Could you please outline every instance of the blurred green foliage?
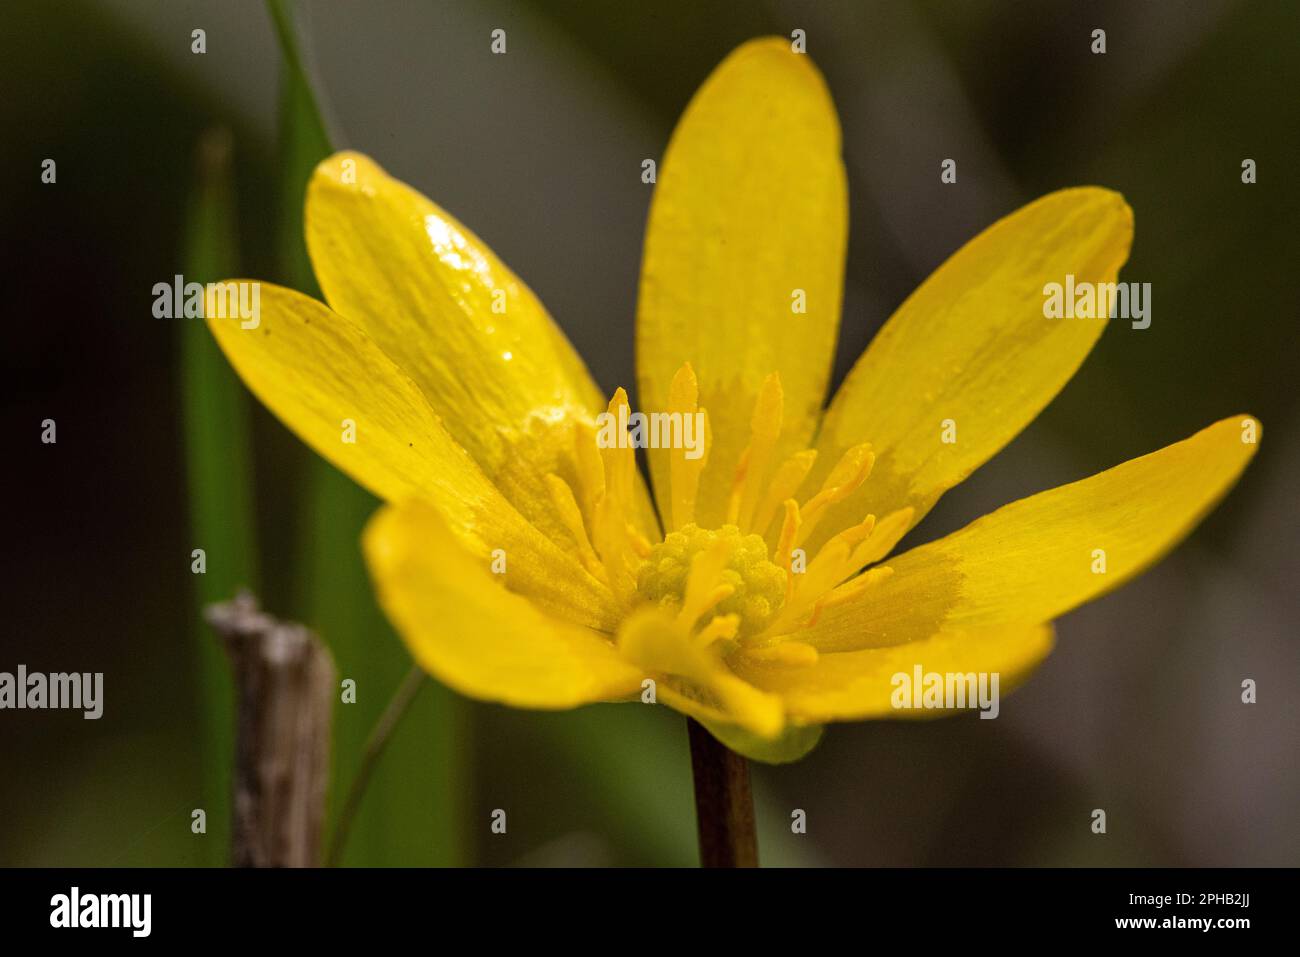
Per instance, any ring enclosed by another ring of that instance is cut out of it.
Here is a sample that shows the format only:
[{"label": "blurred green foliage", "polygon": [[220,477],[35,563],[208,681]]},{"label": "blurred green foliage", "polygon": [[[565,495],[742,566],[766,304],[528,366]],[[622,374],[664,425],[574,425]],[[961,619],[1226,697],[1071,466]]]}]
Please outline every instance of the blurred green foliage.
[{"label": "blurred green foliage", "polygon": [[[765,863],[1272,863],[1294,854],[1300,827],[1275,809],[1286,788],[1285,735],[1223,731],[1156,660],[1168,651],[1185,669],[1267,670],[1267,628],[1288,622],[1269,576],[1286,586],[1288,515],[1242,539],[1255,496],[1285,473],[1295,417],[1297,197],[1288,166],[1300,143],[1296,4],[1047,3],[699,4],[676,0],[647,9],[579,0],[538,0],[512,7],[511,66],[545,60],[554,77],[586,69],[589,99],[573,98],[574,114],[612,100],[634,129],[628,169],[661,152],[667,131],[706,73],[741,39],[803,23],[842,113],[853,210],[840,376],[878,325],[940,259],[988,222],[929,210],[900,225],[885,215],[883,196],[936,178],[886,137],[890,95],[904,106],[903,128],[945,150],[976,129],[998,168],[962,167],[963,197],[1001,174],[1012,190],[999,212],[1049,189],[1091,181],[1121,189],[1135,208],[1138,234],[1124,279],[1157,281],[1154,325],[1145,333],[1111,329],[1076,378],[1025,437],[945,499],[932,518],[953,528],[1001,502],[1153,449],[1221,416],[1249,409],[1265,422],[1265,447],[1244,481],[1188,547],[1209,562],[1234,541],[1246,557],[1216,582],[1259,577],[1222,605],[1218,646],[1151,645],[1152,635],[1188,632],[1200,597],[1185,570],[1147,586],[1144,616],[1118,624],[1097,611],[1084,641],[1115,634],[1116,665],[1066,641],[995,729],[964,720],[835,728],[807,762],[757,773]],[[19,1],[7,6],[0,70],[3,102],[3,259],[13,270],[13,323],[4,368],[16,435],[54,408],[60,418],[59,467],[15,465],[22,511],[6,571],[16,607],[5,659],[100,664],[112,675],[110,713],[96,728],[2,721],[0,864],[180,864],[224,862],[229,724],[226,664],[195,608],[245,583],[259,585],[269,610],[316,627],[358,689],[358,704],[337,706],[332,815],[369,731],[409,666],[409,656],[374,605],[357,538],[377,502],[304,448],[237,385],[202,324],[149,322],[147,290],[177,270],[198,281],[241,271],[317,295],[301,238],[302,195],[313,164],[330,149],[306,84],[292,68],[281,75],[278,147],[245,102],[225,98],[236,73],[275,56],[271,21],[252,3],[241,34],[212,5]],[[544,863],[693,864],[696,853],[683,722],[665,709],[602,705],[563,715],[519,712],[462,701],[430,681],[383,757],[354,830],[345,863]],[[367,44],[400,47],[394,30],[426,8],[448,18],[474,16],[476,6],[376,4],[348,43],[368,52],[326,78],[323,95],[383,71],[393,100],[365,107],[398,118],[357,146],[380,154],[427,126],[455,164],[471,164],[430,88],[409,85],[416,59],[379,62]],[[609,194],[545,197],[553,183],[532,182],[537,207],[504,205],[514,241],[568,249],[575,228],[634,244],[648,194],[632,175],[628,210],[608,208]],[[625,308],[612,319],[574,293],[565,328],[630,351],[636,252],[621,279],[595,275],[568,258],[547,278],[547,255],[510,262],[540,290],[612,282]],[[195,176],[191,147],[216,123],[232,130],[232,162]],[[1079,808],[1113,807],[1113,840],[1080,837]],[[96,310],[51,309],[49,291],[69,284],[96,291]],[[1068,50],[1101,20],[1112,30],[1106,61]],[[586,142],[544,141],[555,168],[582,163]],[[454,89],[511,74],[485,56],[481,72],[441,77]],[[211,27],[206,61],[185,61],[193,18]],[[32,171],[45,155],[59,157],[58,189],[41,188]],[[925,126],[935,104],[971,121],[967,128]],[[930,237],[925,259],[905,256],[902,228]],[[488,836],[489,812],[510,809],[511,840]],[[485,179],[445,201],[451,209],[501,187]],[[1245,188],[1236,175],[1243,155],[1260,161],[1260,184]],[[808,837],[789,835],[790,807],[809,811]],[[191,835],[187,811],[207,807],[209,835]],[[1037,714],[1048,730],[1034,739],[1011,711]],[[208,576],[189,575],[189,550],[207,548]],[[597,378],[612,374],[608,355],[587,353]],[[1231,751],[1263,778],[1234,778]],[[1269,835],[1252,855],[1243,827]],[[1118,683],[1122,702],[1088,697]],[[419,183],[443,203],[440,182]]]},{"label": "blurred green foliage", "polygon": [[[333,832],[347,789],[358,771],[367,736],[411,664],[375,602],[359,547],[360,532],[379,502],[314,454],[306,464],[304,515],[294,566],[298,571],[300,613],[325,639],[335,658],[341,678],[356,681],[357,701],[336,706],[329,831]],[[455,698],[439,686],[418,697],[393,733],[352,825],[342,863],[367,866],[455,865],[463,861],[460,801],[465,776],[454,741],[463,730]],[[299,56],[289,1],[269,0],[283,54],[280,134],[281,207],[278,244],[284,284],[320,299],[303,238],[303,203],[313,167],[331,153],[329,138]]]},{"label": "blurred green foliage", "polygon": [[[196,603],[194,643],[198,668],[200,722],[202,726],[201,762],[203,778],[200,806],[206,808],[209,839],[201,844],[208,864],[226,863],[223,854],[229,840],[231,777],[234,729],[233,689],[226,655],[202,617],[202,609],[210,603],[227,600],[240,588],[257,589],[258,556],[254,526],[253,481],[247,393],[202,322],[191,322],[180,326],[183,415],[192,538],[206,553],[206,574],[193,576]],[[217,128],[204,135],[197,149],[195,194],[186,237],[185,280],[202,283],[221,281],[239,274],[231,173],[231,138],[228,130]]]}]

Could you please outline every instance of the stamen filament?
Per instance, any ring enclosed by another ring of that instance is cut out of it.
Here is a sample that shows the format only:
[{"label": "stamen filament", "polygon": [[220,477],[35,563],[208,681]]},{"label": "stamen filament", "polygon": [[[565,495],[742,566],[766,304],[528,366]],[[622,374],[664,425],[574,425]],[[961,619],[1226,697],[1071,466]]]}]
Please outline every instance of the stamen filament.
[{"label": "stamen filament", "polygon": [[738,631],[740,620],[737,614],[716,615],[699,633],[698,640],[702,647],[708,647],[719,641],[733,639]]},{"label": "stamen filament", "polygon": [[[606,571],[607,580],[616,597],[629,605],[635,595],[634,563],[629,559],[630,543],[626,531],[626,516],[631,513],[635,472],[635,450],[622,442],[598,450],[604,477],[604,492],[596,504],[596,519],[593,530],[595,545]],[[619,387],[609,402],[608,411],[615,421],[626,421],[629,406],[625,390]]]},{"label": "stamen filament", "polygon": [[829,507],[845,499],[860,487],[869,476],[875,460],[870,445],[866,443],[849,448],[843,455],[826,479],[820,491],[802,507],[801,513],[803,522],[795,544],[800,544],[808,538]]},{"label": "stamen filament", "polygon": [[855,550],[852,557],[853,571],[857,571],[884,558],[910,528],[915,510],[911,506],[892,512],[877,524],[870,534]]},{"label": "stamen filament", "polygon": [[729,503],[728,523],[737,525],[743,533],[750,531],[754,513],[763,492],[763,480],[769,468],[782,427],[783,419],[783,392],[779,374],[774,372],[765,378],[760,389],[751,418],[751,441],[739,461]]},{"label": "stamen filament", "polygon": [[769,484],[768,491],[755,513],[753,530],[762,536],[771,525],[778,511],[785,500],[793,497],[811,470],[817,456],[816,449],[806,449],[795,454],[785,461],[777,470]]},{"label": "stamen filament", "polygon": [[579,485],[578,493],[581,497],[582,508],[589,521],[594,520],[596,504],[603,496],[605,487],[604,468],[598,447],[595,430],[589,423],[578,422],[575,427],[574,439],[575,464]]},{"label": "stamen filament", "polygon": [[811,628],[817,623],[824,610],[842,605],[856,598],[864,592],[893,574],[893,568],[886,566],[879,566],[868,571],[855,580],[825,594],[815,603],[812,614],[803,624],[802,628]]},{"label": "stamen filament", "polygon": [[581,511],[571,488],[563,479],[553,474],[547,474],[544,478],[560,518],[577,543],[579,557],[585,568],[600,580],[606,581],[606,573],[588,538]]},{"label": "stamen filament", "polygon": [[684,423],[687,416],[700,412],[704,413],[703,451],[699,458],[693,459],[686,458],[686,448],[674,448],[669,451],[670,514],[667,518],[670,524],[669,531],[677,530],[694,522],[700,476],[707,462],[711,436],[706,412],[698,408],[698,381],[690,363],[686,363],[675,373],[669,389],[668,411],[672,414],[680,414]]},{"label": "stamen filament", "polygon": [[793,550],[801,519],[798,504],[792,498],[784,502],[784,516],[782,528],[773,560],[786,574],[786,581],[784,598],[786,603],[790,602],[794,589],[794,574],[791,563]]},{"label": "stamen filament", "polygon": [[703,614],[733,594],[735,589],[729,585],[720,584],[721,574],[730,553],[727,542],[719,541],[707,549],[696,554],[691,562],[678,619],[688,629],[692,628]]}]

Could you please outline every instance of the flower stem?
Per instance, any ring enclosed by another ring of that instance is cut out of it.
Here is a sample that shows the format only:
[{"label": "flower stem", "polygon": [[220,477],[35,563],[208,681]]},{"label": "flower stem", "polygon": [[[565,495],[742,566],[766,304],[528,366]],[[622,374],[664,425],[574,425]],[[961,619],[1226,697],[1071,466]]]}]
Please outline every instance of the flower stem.
[{"label": "flower stem", "polygon": [[693,719],[688,719],[688,726],[697,814],[701,867],[758,867],[758,858],[752,795],[747,761],[714,738],[711,733]]},{"label": "flower stem", "polygon": [[351,784],[336,824],[326,861],[327,866],[334,867],[340,864],[350,828],[374,769],[392,733],[426,682],[426,674],[417,663],[411,668],[373,729],[365,745],[361,766]]}]

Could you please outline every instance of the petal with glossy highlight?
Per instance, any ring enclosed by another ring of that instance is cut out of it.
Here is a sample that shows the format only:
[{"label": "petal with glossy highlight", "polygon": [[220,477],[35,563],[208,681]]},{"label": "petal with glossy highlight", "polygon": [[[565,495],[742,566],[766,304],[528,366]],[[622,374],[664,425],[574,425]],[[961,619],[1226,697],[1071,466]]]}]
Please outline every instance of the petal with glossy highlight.
[{"label": "petal with glossy highlight", "polygon": [[[870,481],[830,512],[811,546],[870,511],[880,515],[911,505],[917,523],[940,496],[995,454],[1031,422],[1074,374],[1104,329],[1106,319],[1046,318],[1044,286],[1074,276],[1076,282],[1111,283],[1128,256],[1133,230],[1132,212],[1118,192],[1089,187],[1063,190],[1038,199],[989,227],[950,257],[898,308],[861,356],[832,401],[818,439],[819,456],[811,488],[848,447],[870,441],[877,457]],[[956,441],[945,441],[945,424],[951,421]]]},{"label": "petal with glossy highlight", "polygon": [[[824,399],[839,324],[847,226],[847,199],[838,121],[823,79],[806,55],[792,53],[788,39],[768,38],[745,43],[716,68],[691,101],[674,132],[659,172],[647,226],[637,321],[637,366],[640,401],[645,412],[666,411],[674,372],[690,361],[699,381],[699,404],[710,414],[714,443],[698,496],[697,520],[704,527],[721,525],[734,468],[750,435],[750,417],[764,377],[779,371],[785,397],[785,427],[777,451],[778,460],[809,442]],[[649,453],[657,499],[668,503],[668,455]],[[805,297],[806,313],[792,309],[797,289]]]},{"label": "petal with glossy highlight", "polygon": [[[318,165],[308,187],[305,221],[308,246],[316,276],[331,308],[353,320],[415,382],[448,431],[519,510],[553,538],[569,543],[571,535],[557,513],[544,477],[553,472],[571,481],[574,420],[590,423],[606,404],[576,352],[533,292],[468,228],[419,192],[394,178],[363,154],[348,152],[333,155]],[[638,476],[640,530],[652,528],[648,497]]]},{"label": "petal with glossy highlight", "polygon": [[612,630],[616,614],[610,594],[582,566],[517,512],[448,433],[415,384],[380,350],[357,324],[307,296],[272,284],[260,283],[260,324],[246,330],[237,319],[208,318],[209,328],[241,379],[284,424],[326,459],[376,495],[392,502],[417,497],[432,501],[451,517],[465,547],[486,561],[492,549],[505,549],[518,570],[511,585],[554,613],[593,626]]}]

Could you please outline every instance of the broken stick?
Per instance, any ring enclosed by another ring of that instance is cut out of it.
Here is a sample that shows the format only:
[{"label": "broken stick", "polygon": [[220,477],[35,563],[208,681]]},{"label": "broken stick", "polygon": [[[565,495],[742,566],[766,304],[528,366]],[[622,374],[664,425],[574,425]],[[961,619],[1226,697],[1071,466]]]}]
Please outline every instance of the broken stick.
[{"label": "broken stick", "polygon": [[205,612],[206,619],[220,635],[232,665],[238,701],[232,824],[232,864],[243,867],[312,867],[320,864],[325,802],[328,783],[332,707],[337,673],[330,653],[310,630],[298,623],[280,621],[260,610],[256,599],[245,591],[229,602],[211,605]]}]

